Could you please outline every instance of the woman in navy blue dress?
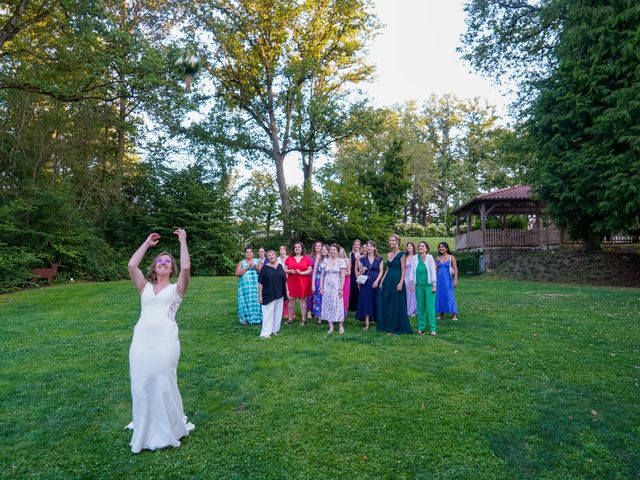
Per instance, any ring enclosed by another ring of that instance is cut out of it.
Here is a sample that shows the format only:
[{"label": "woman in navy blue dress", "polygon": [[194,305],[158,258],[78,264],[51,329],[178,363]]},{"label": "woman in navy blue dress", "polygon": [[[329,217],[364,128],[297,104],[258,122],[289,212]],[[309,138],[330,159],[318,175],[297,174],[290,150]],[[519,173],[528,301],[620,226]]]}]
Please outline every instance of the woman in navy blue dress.
[{"label": "woman in navy blue dress", "polygon": [[365,331],[369,329],[370,319],[375,321],[377,309],[377,296],[378,288],[383,272],[383,262],[377,251],[375,243],[370,239],[365,245],[365,249],[366,255],[359,256],[358,265],[356,268],[357,276],[362,275],[367,275],[369,279],[363,284],[358,284],[359,288],[359,293],[356,314],[356,319],[365,321],[365,325],[363,328]]}]

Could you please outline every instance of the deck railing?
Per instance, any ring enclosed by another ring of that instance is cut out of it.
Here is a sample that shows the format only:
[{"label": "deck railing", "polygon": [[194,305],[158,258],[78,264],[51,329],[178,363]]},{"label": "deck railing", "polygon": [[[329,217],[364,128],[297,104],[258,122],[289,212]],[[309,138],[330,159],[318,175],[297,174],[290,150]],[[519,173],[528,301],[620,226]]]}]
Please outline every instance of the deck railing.
[{"label": "deck railing", "polygon": [[[581,243],[570,239],[566,231],[552,225],[543,228],[539,238],[537,229],[526,230],[520,229],[485,229],[484,242],[482,229],[456,235],[455,240],[456,250],[463,250],[490,247],[543,248],[564,245],[572,245]],[[604,239],[603,244],[632,244],[640,242],[639,235],[613,235]]]},{"label": "deck railing", "polygon": [[561,230],[554,226],[548,226],[543,228],[539,235],[536,229],[529,230],[508,228],[506,229],[486,229],[483,243],[483,234],[482,230],[475,230],[465,233],[456,235],[456,249],[459,250],[488,247],[504,247],[527,248],[535,248],[551,246],[558,246],[561,244],[570,244],[574,242],[569,239],[565,231]]}]

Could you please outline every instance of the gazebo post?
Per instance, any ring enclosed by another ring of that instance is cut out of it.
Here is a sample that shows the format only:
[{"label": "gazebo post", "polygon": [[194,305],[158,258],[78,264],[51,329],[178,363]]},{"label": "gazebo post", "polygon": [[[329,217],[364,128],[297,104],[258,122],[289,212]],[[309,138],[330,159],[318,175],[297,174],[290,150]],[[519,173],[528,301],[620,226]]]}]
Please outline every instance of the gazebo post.
[{"label": "gazebo post", "polygon": [[535,215],[536,219],[535,220],[537,240],[538,245],[541,250],[544,246],[543,243],[542,227],[541,214],[540,204],[537,201],[535,204]]},{"label": "gazebo post", "polygon": [[484,202],[480,205],[481,228],[482,231],[481,248],[485,248],[486,223],[486,206]]}]

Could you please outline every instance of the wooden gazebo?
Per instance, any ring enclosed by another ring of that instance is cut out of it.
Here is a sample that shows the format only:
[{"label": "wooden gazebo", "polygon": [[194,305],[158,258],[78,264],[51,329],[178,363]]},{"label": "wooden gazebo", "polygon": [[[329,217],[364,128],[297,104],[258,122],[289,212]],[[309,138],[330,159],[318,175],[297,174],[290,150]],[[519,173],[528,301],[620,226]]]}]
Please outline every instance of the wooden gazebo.
[{"label": "wooden gazebo", "polygon": [[[543,228],[542,215],[544,204],[534,198],[531,187],[526,185],[517,185],[477,196],[452,212],[456,218],[456,249],[460,251],[484,250],[489,248],[505,248],[542,249],[560,245],[569,240],[563,232],[552,225]],[[524,215],[529,218],[527,229],[511,228],[506,228],[506,218],[514,215]],[[486,228],[488,216],[499,217],[504,228]],[[480,230],[472,229],[474,215],[480,217]],[[466,231],[462,232],[466,224]]]}]

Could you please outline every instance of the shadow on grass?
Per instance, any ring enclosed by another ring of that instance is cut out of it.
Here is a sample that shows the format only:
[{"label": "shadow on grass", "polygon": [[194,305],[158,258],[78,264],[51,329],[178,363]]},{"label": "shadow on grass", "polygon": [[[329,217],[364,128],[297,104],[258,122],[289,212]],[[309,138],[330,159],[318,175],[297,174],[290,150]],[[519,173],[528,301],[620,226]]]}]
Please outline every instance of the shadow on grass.
[{"label": "shadow on grass", "polygon": [[640,429],[637,423],[628,417],[628,412],[635,407],[618,398],[609,398],[567,385],[557,384],[552,396],[540,408],[536,419],[529,427],[515,426],[488,435],[491,447],[495,454],[502,459],[513,479],[549,478],[560,474],[565,478],[621,479],[640,478]]}]

